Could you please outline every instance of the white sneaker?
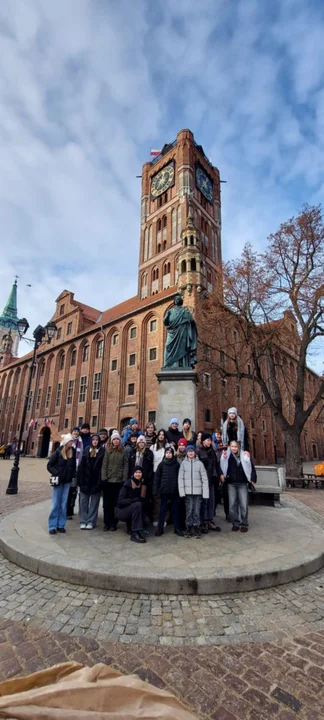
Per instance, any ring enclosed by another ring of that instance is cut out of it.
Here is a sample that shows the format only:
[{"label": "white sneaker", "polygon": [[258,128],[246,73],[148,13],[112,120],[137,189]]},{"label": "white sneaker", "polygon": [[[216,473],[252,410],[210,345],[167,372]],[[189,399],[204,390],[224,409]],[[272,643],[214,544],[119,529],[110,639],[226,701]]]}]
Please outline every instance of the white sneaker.
[{"label": "white sneaker", "polygon": [[164,522],[164,528],[168,527],[167,526],[167,522]]},{"label": "white sneaker", "polygon": [[153,527],[158,527],[158,521],[154,521],[153,523]]},{"label": "white sneaker", "polygon": [[80,529],[86,529],[86,523],[80,523]]},{"label": "white sneaker", "polygon": [[87,531],[88,530],[92,530],[93,529],[93,525],[90,523],[89,522],[86,526]]}]

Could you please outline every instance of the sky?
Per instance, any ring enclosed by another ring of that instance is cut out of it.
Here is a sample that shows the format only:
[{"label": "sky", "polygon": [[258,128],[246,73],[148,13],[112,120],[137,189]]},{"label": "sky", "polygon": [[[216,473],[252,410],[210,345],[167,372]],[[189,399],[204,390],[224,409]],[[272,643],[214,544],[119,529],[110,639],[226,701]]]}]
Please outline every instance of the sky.
[{"label": "sky", "polygon": [[258,249],[264,248],[267,236],[304,204],[322,201],[324,182],[324,3],[318,0],[134,0],[0,0],[0,163],[0,311],[4,305],[15,275],[19,275],[18,313],[27,317],[31,327],[46,323],[55,310],[55,300],[63,289],[72,290],[78,300],[103,310],[136,294],[140,218],[141,166],[150,159],[150,149],[173,141],[180,129],[189,127],[227,183],[222,185],[223,258],[237,257],[248,240]]}]

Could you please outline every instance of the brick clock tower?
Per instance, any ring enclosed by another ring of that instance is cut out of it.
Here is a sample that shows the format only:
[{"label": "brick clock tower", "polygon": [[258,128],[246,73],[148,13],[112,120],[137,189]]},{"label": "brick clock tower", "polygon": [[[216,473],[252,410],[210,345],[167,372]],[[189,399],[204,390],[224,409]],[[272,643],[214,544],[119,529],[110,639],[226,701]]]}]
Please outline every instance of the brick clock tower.
[{"label": "brick clock tower", "polygon": [[191,130],[183,130],[178,133],[175,143],[165,145],[158,156],[151,162],[145,163],[142,170],[141,231],[138,291],[140,301],[175,285],[183,295],[185,304],[190,306],[194,312],[198,298],[219,290],[219,271],[221,260],[221,215],[219,170],[207,159],[201,146],[197,145]]}]

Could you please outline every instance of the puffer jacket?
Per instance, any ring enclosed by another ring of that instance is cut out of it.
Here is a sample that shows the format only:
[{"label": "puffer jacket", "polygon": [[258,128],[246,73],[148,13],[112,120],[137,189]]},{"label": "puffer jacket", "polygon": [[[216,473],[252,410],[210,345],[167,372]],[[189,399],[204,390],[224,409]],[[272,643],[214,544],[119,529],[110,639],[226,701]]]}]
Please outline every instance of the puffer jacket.
[{"label": "puffer jacket", "polygon": [[178,480],[179,494],[181,498],[187,495],[201,495],[205,499],[209,499],[209,486],[207,474],[204,465],[197,457],[191,460],[187,457],[181,464],[180,467]]},{"label": "puffer jacket", "polygon": [[212,446],[208,448],[202,445],[198,453],[199,458],[203,463],[207,473],[209,482],[211,483],[216,480],[217,474],[217,461],[216,454]]},{"label": "puffer jacket", "polygon": [[72,446],[72,457],[65,459],[62,455],[62,448],[58,448],[58,449],[54,451],[47,464],[47,470],[51,475],[59,477],[61,484],[71,483],[72,480],[76,473],[76,467],[75,450]]},{"label": "puffer jacket", "polygon": [[105,451],[105,452],[102,464],[101,477],[103,483],[109,482],[120,483],[126,480],[128,476],[128,460],[127,455],[122,447],[120,446],[115,449],[111,448]]},{"label": "puffer jacket", "polygon": [[178,495],[178,478],[180,466],[175,456],[171,460],[165,459],[159,464],[154,476],[153,491],[154,496],[167,494]]}]

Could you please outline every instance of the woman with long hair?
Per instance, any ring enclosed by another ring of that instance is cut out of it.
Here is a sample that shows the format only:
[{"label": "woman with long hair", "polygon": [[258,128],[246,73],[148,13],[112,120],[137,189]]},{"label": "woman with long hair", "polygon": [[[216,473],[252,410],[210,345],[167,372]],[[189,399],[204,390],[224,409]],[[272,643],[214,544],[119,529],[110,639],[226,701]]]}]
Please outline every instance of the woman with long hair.
[{"label": "woman with long hair", "polygon": [[118,432],[114,431],[111,436],[110,440],[104,454],[101,473],[103,496],[104,524],[104,531],[116,531],[118,521],[115,516],[115,510],[119,493],[123,483],[128,477],[128,458],[122,445],[122,441]]},{"label": "woman with long hair", "polygon": [[[168,443],[166,435],[166,431],[164,429],[160,429],[157,433],[156,442],[151,448],[153,455],[153,469],[155,473],[159,465],[162,461],[164,457],[165,451],[165,447]],[[153,496],[152,504],[152,508],[153,526],[157,528],[159,519],[160,509],[160,499],[159,495]]]},{"label": "woman with long hair", "polygon": [[91,438],[90,446],[85,450],[80,463],[77,474],[77,482],[80,489],[80,500],[79,504],[80,514],[80,529],[84,529],[91,530],[96,527],[101,493],[101,473],[102,463],[105,452],[104,444],[100,444],[100,438],[98,434],[94,434]]},{"label": "woman with long hair", "polygon": [[59,448],[54,451],[47,464],[47,469],[53,478],[58,479],[58,483],[52,486],[52,505],[49,516],[48,523],[50,535],[55,535],[57,532],[62,533],[66,532],[65,528],[67,512],[67,505],[70,486],[76,471],[75,449],[73,447],[74,440],[72,434],[69,433],[61,436],[61,443]]},{"label": "woman with long hair", "polygon": [[196,443],[197,436],[196,432],[193,431],[191,425],[191,421],[188,417],[183,420],[182,427],[182,436],[187,442],[187,444],[195,445]]},{"label": "woman with long hair", "polygon": [[247,429],[242,419],[239,415],[236,407],[232,407],[228,409],[227,418],[223,424],[222,429],[222,435],[223,445],[228,446],[233,441],[238,442],[240,449],[246,452],[249,452],[249,439]]}]

